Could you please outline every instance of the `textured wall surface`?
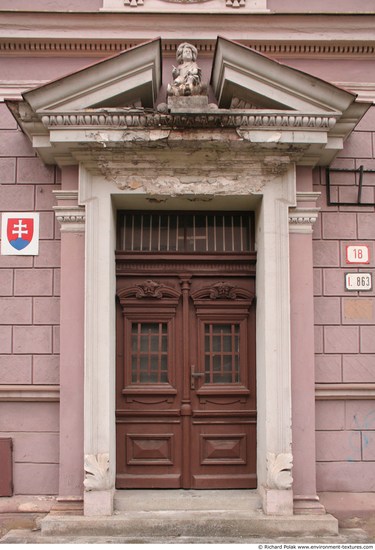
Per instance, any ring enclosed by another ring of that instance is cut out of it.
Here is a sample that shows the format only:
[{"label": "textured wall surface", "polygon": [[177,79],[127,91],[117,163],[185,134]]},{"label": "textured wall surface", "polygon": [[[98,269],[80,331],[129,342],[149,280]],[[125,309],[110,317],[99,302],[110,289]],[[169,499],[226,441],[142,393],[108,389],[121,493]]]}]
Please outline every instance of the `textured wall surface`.
[{"label": "textured wall surface", "polygon": [[[355,292],[345,290],[344,277],[347,271],[375,272],[374,244],[375,234],[375,212],[373,206],[327,206],[324,170],[316,170],[314,190],[322,193],[320,204],[321,213],[314,229],[314,236],[316,355],[316,382],[320,384],[343,384],[349,393],[353,384],[375,384],[375,291]],[[346,399],[317,401],[317,459],[318,491],[364,491],[375,490],[374,472],[375,462],[375,405],[373,400]],[[336,168],[353,169],[363,165],[365,169],[375,169],[375,107],[372,107],[359,124],[346,143],[344,148],[332,165]],[[358,190],[358,174],[348,173],[332,173],[332,200],[342,202],[356,202]],[[368,244],[370,251],[370,261],[368,265],[355,266],[346,264],[346,248],[347,244]],[[364,174],[363,202],[374,202],[375,173]]]},{"label": "textured wall surface", "polygon": [[[35,155],[27,137],[20,132],[6,106],[0,102],[0,208],[1,212],[18,211],[40,211],[40,254],[36,256],[0,256],[0,384],[14,386],[46,386],[59,384],[59,285],[60,241],[59,231],[52,208],[53,202],[52,190],[59,188],[58,172],[55,167],[46,167]],[[14,494],[55,494],[58,486],[58,404],[47,402],[0,402],[0,436],[12,437],[14,444]]]}]

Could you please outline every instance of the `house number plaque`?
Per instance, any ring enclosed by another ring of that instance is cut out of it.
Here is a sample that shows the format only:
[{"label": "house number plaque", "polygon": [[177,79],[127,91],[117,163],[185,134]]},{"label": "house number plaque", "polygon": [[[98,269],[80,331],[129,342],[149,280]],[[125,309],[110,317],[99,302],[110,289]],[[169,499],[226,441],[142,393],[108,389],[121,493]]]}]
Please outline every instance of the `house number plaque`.
[{"label": "house number plaque", "polygon": [[351,291],[368,291],[372,290],[372,273],[345,273],[345,289]]},{"label": "house number plaque", "polygon": [[346,245],[346,264],[369,264],[369,245]]}]

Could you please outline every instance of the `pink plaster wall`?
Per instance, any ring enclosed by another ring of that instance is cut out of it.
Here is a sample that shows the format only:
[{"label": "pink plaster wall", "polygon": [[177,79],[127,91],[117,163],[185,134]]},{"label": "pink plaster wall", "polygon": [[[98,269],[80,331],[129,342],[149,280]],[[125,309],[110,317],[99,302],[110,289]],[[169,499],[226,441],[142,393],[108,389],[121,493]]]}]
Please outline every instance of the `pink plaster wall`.
[{"label": "pink plaster wall", "polygon": [[359,12],[363,11],[372,12],[374,7],[373,0],[356,0],[354,3],[353,0],[328,0],[313,0],[315,1],[307,0],[267,0],[267,8],[276,12],[302,13],[307,12],[315,13],[334,12]]},{"label": "pink plaster wall", "polygon": [[[370,249],[370,264],[361,266],[360,270],[375,273],[374,241],[375,235],[375,207],[327,206],[324,170],[316,169],[314,176],[314,190],[322,193],[320,203],[321,213],[314,229],[314,257],[316,348],[316,361],[315,366],[316,382],[320,384],[340,383],[345,384],[362,383],[375,384],[375,291],[358,293],[345,291],[344,278],[345,272],[352,269],[346,262],[346,244],[367,244]],[[319,491],[364,491],[375,490],[373,473],[375,468],[375,407],[372,400],[356,400],[336,401],[317,401],[317,432],[316,436],[317,456],[317,483]],[[375,133],[375,107],[372,107],[359,124],[348,140],[332,166],[339,168],[357,168],[361,165],[370,169],[375,169],[374,137]],[[355,200],[357,191],[355,174],[332,174],[333,198],[348,201]],[[375,174],[365,175],[363,200],[374,203],[374,192]]]},{"label": "pink plaster wall", "polygon": [[35,494],[48,495],[57,494],[58,490],[59,444],[58,440],[59,420],[59,408],[58,403],[12,402],[0,402],[0,437],[11,437],[13,441],[13,478],[15,495],[31,495]]},{"label": "pink plaster wall", "polygon": [[11,10],[24,10],[28,11],[32,8],[33,11],[45,10],[49,11],[95,11],[100,9],[103,4],[103,0],[33,0],[32,5],[29,0],[2,0],[0,11]]},{"label": "pink plaster wall", "polygon": [[[51,190],[59,188],[59,171],[54,167],[47,167],[36,157],[27,137],[20,132],[5,105],[0,102],[0,211],[40,211],[40,254],[36,256],[0,256],[0,385],[59,385],[59,288],[60,266],[60,236],[52,207],[54,202]],[[0,406],[0,436],[12,437],[14,442],[14,490],[16,494],[55,494],[58,489],[58,403],[2,402]]]}]

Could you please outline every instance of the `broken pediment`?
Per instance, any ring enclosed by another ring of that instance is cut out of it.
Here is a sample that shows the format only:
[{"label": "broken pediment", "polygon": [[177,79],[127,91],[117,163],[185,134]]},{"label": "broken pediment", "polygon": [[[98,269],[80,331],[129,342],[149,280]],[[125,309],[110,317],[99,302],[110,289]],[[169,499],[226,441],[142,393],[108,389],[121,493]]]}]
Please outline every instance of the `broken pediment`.
[{"label": "broken pediment", "polygon": [[[7,102],[19,124],[32,141],[33,146],[46,163],[75,163],[89,156],[96,163],[101,151],[118,158],[119,150],[137,151],[143,148],[168,147],[186,148],[187,143],[200,148],[205,143],[216,149],[219,143],[235,150],[251,150],[255,154],[266,155],[272,150],[306,164],[328,165],[342,147],[345,140],[371,104],[356,102],[355,95],[320,79],[282,64],[238,43],[218,37],[211,75],[211,86],[218,104],[208,103],[206,88],[196,84],[199,67],[197,65],[194,84],[189,83],[190,67],[196,64],[194,58],[185,61],[190,95],[186,95],[185,73],[177,74],[176,66],[172,81],[176,92],[169,97],[169,103],[155,104],[161,85],[162,60],[160,39],[150,41],[23,94],[23,101]],[[180,96],[181,74],[185,91]]]},{"label": "broken pediment", "polygon": [[60,111],[122,107],[132,105],[136,107],[152,108],[161,84],[162,61],[161,56],[161,39],[156,39],[125,51],[66,76],[23,94],[25,100],[34,112],[51,111]]},{"label": "broken pediment", "polygon": [[270,109],[292,110],[313,113],[345,112],[356,99],[355,95],[316,77],[278,62],[250,48],[218,36],[211,76],[211,85],[218,101],[219,108],[229,108],[234,97],[238,97],[247,103],[255,105],[259,108]]}]

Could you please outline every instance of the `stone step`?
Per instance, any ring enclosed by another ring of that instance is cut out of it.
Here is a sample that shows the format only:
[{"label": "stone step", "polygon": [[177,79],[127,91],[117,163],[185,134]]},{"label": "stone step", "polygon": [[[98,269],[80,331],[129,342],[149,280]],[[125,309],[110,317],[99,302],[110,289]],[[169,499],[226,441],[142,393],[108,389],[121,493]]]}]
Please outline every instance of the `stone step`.
[{"label": "stone step", "polygon": [[169,510],[173,511],[182,510],[236,510],[253,511],[261,509],[261,499],[257,491],[247,490],[206,490],[202,491],[192,490],[181,490],[177,489],[169,490],[149,490],[145,489],[137,490],[128,489],[116,491],[114,499],[114,507],[116,511],[158,511]]},{"label": "stone step", "polygon": [[50,515],[43,519],[41,523],[42,536],[110,536],[163,538],[170,537],[200,537],[204,538],[221,537],[227,538],[234,537],[239,538],[309,535],[317,536],[332,535],[338,535],[338,522],[332,515],[310,516],[306,515],[284,516],[266,516],[261,511],[225,510],[195,511],[189,510],[167,511],[149,511],[117,512],[112,516],[104,517],[62,516]]}]

